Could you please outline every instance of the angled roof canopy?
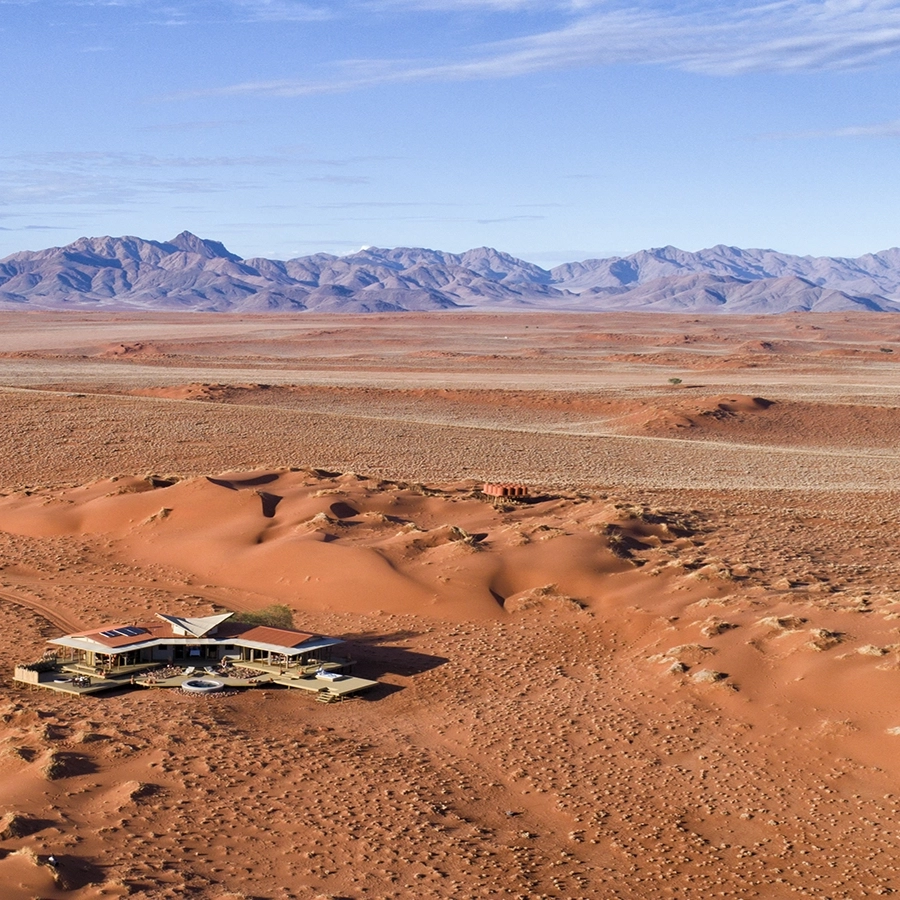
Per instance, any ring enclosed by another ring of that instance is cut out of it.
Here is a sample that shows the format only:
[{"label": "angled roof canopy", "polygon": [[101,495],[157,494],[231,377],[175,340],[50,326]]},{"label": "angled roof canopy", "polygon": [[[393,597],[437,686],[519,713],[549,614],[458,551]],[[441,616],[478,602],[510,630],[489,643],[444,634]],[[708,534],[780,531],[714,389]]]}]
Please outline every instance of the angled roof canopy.
[{"label": "angled roof canopy", "polygon": [[169,623],[174,634],[197,637],[203,637],[215,632],[218,626],[233,616],[232,612],[212,616],[200,617],[183,617],[157,614],[157,618]]}]

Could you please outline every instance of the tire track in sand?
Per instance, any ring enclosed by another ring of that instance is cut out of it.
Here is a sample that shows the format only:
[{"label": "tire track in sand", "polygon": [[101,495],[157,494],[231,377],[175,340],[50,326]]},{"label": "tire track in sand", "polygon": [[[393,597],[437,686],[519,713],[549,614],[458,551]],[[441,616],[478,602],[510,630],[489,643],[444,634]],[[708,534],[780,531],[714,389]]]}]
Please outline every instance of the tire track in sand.
[{"label": "tire track in sand", "polygon": [[76,633],[84,630],[85,626],[78,620],[60,611],[56,608],[8,590],[0,590],[0,599],[30,610],[41,616],[67,633]]}]

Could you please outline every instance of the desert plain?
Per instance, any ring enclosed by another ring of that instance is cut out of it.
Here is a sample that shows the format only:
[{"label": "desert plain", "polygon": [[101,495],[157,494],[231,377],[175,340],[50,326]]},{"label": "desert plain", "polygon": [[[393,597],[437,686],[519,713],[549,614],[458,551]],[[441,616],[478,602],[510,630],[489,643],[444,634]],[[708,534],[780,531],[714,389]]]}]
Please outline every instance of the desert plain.
[{"label": "desert plain", "polygon": [[[0,312],[0,896],[5,900],[374,898],[862,898],[900,891],[900,564],[896,550],[900,422],[900,318],[889,314],[805,314],[749,318],[654,314],[446,313],[371,316],[71,313]],[[322,705],[297,690],[262,688],[201,697],[150,688],[77,698],[13,682],[13,663],[40,658],[49,638],[109,621],[141,621],[159,612],[193,615],[260,609],[287,604],[300,630],[346,637],[359,674],[380,684],[356,700]],[[528,501],[491,500],[478,491],[484,482],[524,483]]]}]

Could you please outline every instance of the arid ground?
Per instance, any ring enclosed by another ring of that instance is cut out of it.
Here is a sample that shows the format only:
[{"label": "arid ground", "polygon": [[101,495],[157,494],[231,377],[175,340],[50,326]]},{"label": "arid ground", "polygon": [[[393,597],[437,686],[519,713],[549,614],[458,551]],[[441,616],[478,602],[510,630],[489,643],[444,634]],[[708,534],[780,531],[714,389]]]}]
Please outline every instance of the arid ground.
[{"label": "arid ground", "polygon": [[[434,898],[860,898],[900,891],[900,558],[897,553],[900,416],[900,317],[871,314],[750,318],[601,314],[445,314],[374,316],[85,315],[0,314],[0,684],[0,898],[121,898],[223,900]],[[195,615],[260,609],[275,603],[292,607],[296,628],[347,637],[360,675],[381,683],[362,698],[328,706],[281,687],[198,697],[158,689],[79,699],[14,683],[13,663],[40,658],[48,638],[108,621],[138,621],[159,611]],[[528,502],[490,501],[477,490],[484,481],[525,483]]]}]

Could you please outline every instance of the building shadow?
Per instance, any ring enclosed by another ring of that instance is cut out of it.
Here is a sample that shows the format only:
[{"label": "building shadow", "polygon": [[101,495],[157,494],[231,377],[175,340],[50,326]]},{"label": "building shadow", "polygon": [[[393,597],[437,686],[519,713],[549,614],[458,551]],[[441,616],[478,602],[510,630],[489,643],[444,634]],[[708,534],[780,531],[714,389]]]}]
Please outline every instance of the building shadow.
[{"label": "building shadow", "polygon": [[366,675],[375,679],[391,674],[406,676],[414,676],[431,670],[449,662],[448,658],[414,651],[404,647],[396,646],[395,642],[416,636],[416,632],[406,631],[398,631],[388,634],[344,634],[349,653]]}]

